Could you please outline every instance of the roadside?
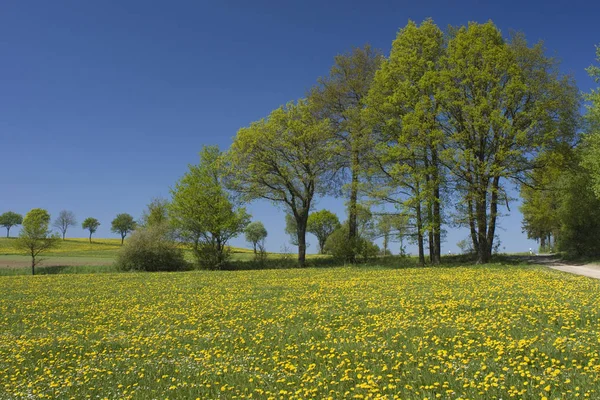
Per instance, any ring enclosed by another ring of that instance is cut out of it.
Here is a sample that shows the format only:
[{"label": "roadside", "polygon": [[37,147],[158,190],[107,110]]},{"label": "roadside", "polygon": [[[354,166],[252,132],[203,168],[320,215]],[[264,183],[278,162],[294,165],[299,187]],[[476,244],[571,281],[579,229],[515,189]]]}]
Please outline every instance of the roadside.
[{"label": "roadside", "polygon": [[552,269],[593,278],[600,279],[600,265],[591,263],[587,264],[586,263],[568,262],[563,261],[555,255],[550,254],[551,255],[523,256],[523,261],[533,264],[546,266]]}]

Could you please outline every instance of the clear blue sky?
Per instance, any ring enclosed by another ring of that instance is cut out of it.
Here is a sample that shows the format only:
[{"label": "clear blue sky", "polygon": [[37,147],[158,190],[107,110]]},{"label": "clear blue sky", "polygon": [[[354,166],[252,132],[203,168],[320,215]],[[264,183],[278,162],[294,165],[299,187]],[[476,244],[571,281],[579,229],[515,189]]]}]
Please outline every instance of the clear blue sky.
[{"label": "clear blue sky", "polygon": [[[368,42],[388,53],[397,32],[410,18],[419,22],[430,16],[441,27],[493,20],[506,35],[511,30],[523,31],[531,43],[543,39],[550,54],[561,58],[563,71],[574,75],[581,91],[588,91],[593,83],[583,70],[594,61],[594,44],[600,44],[600,2],[586,1],[301,1],[3,1],[0,10],[0,131],[2,154],[0,212],[11,210],[24,214],[33,207],[47,208],[55,217],[61,209],[73,210],[80,221],[91,215],[103,223],[96,235],[110,238],[110,222],[117,213],[126,212],[139,217],[145,205],[155,196],[169,197],[169,189],[196,159],[202,144],[216,144],[226,150],[237,130],[286,102],[303,96],[318,77],[327,74],[335,55]],[[263,221],[269,231],[268,250],[278,251],[287,239],[283,233],[283,213],[266,202],[259,202],[248,207],[256,219]],[[502,218],[500,236],[506,251],[523,251],[534,246],[521,232],[521,217],[514,202],[509,216]],[[343,199],[322,199],[317,206],[331,209],[343,217]],[[467,234],[450,230],[443,252],[456,251],[455,243]],[[69,236],[86,236],[79,227],[70,231]],[[309,251],[317,250],[312,236]],[[244,244],[240,237],[233,244]]]}]

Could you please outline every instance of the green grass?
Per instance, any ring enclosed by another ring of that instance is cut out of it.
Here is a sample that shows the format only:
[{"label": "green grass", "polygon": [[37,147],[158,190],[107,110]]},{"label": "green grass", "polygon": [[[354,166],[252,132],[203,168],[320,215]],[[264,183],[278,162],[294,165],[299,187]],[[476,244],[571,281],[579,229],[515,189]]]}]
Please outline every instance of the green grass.
[{"label": "green grass", "polygon": [[0,277],[0,398],[235,398],[376,398],[509,399],[597,398],[600,387],[600,359],[597,351],[600,334],[600,282],[538,267],[495,265],[481,267],[423,268],[343,268],[260,271],[21,276]]}]

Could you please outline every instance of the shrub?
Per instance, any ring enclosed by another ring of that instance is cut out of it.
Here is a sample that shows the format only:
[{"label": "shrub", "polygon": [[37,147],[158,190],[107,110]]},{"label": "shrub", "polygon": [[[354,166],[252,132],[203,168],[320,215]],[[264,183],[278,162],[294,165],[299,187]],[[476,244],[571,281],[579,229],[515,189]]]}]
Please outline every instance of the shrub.
[{"label": "shrub", "polygon": [[328,238],[325,244],[325,253],[330,254],[338,261],[352,261],[357,255],[361,261],[365,262],[377,256],[380,251],[379,247],[365,238],[357,237],[352,240],[348,238],[348,227],[345,225],[333,232]]},{"label": "shrub", "polygon": [[184,258],[183,252],[172,238],[168,229],[164,226],[153,226],[140,229],[134,232],[118,254],[117,263],[118,268],[122,270],[163,271],[176,271],[188,269],[188,264]]}]

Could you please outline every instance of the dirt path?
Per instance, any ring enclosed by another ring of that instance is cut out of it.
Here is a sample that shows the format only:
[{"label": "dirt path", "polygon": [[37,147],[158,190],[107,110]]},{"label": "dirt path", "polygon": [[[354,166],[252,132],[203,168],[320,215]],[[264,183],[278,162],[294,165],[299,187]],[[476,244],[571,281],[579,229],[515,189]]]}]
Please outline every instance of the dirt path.
[{"label": "dirt path", "polygon": [[561,271],[593,278],[600,279],[600,265],[592,264],[565,263],[553,255],[541,255],[539,256],[533,256],[527,257],[527,262],[546,266],[553,269]]}]

